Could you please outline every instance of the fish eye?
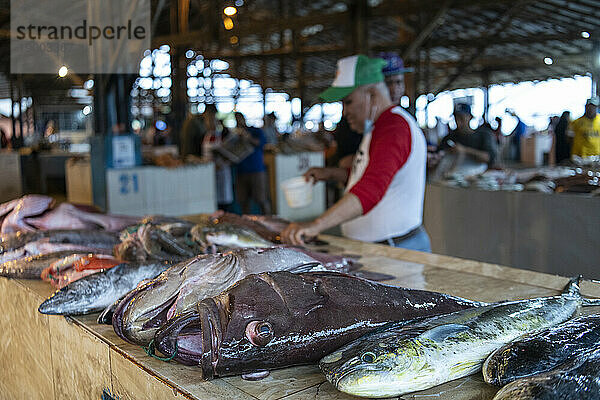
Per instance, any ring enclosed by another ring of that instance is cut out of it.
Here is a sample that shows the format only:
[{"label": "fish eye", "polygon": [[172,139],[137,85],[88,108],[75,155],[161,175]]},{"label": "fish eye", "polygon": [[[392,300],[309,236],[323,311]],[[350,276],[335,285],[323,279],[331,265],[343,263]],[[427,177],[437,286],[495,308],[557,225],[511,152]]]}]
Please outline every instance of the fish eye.
[{"label": "fish eye", "polygon": [[368,353],[364,353],[361,357],[361,360],[366,363],[372,363],[375,361],[376,357],[376,355],[375,354],[371,352],[366,352]]},{"label": "fish eye", "polygon": [[268,334],[271,332],[271,328],[270,324],[266,323],[261,323],[263,324],[258,325],[256,329],[261,335]]},{"label": "fish eye", "polygon": [[267,345],[273,338],[274,334],[272,325],[268,322],[264,321],[252,321],[247,324],[246,329],[246,336],[249,341],[254,345],[259,347]]}]

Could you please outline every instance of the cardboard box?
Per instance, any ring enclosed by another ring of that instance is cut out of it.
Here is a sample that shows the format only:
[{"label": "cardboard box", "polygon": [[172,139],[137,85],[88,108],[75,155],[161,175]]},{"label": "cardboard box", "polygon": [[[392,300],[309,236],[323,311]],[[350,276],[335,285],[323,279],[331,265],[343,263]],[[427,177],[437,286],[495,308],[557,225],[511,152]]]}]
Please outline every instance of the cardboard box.
[{"label": "cardboard box", "polygon": [[66,179],[67,198],[68,202],[78,204],[93,205],[92,178],[90,157],[79,158],[74,157],[67,160],[65,169],[66,169],[65,179]]},{"label": "cardboard box", "polygon": [[20,155],[16,152],[4,152],[0,152],[0,203],[12,200],[21,197],[23,193],[21,171]]}]

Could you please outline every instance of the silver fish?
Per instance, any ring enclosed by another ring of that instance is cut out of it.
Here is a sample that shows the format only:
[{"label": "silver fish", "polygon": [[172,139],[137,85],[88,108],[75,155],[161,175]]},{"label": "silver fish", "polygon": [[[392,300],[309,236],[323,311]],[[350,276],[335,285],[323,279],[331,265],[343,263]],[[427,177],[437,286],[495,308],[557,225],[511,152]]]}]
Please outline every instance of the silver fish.
[{"label": "silver fish", "polygon": [[266,249],[240,249],[221,254],[201,255],[171,267],[155,279],[139,287],[127,295],[114,312],[113,323],[116,333],[124,339],[136,344],[148,344],[153,337],[156,330],[171,317],[187,310],[201,300],[215,295],[249,274],[272,271],[280,271],[305,272],[315,270],[325,270],[319,261],[301,252],[287,248],[274,247]]},{"label": "silver fish", "polygon": [[596,346],[587,351],[572,354],[572,359],[553,370],[542,374],[527,378],[519,379],[503,387],[492,400],[600,400],[600,346]]},{"label": "silver fish", "polygon": [[358,396],[378,398],[396,396],[428,388],[475,373],[480,369],[486,357],[496,349],[526,333],[556,325],[572,317],[580,305],[597,305],[599,300],[583,299],[579,292],[578,279],[574,279],[567,286],[562,295],[517,301],[503,302],[457,312],[443,316],[428,318],[410,323],[393,323],[365,336],[322,359],[319,364],[327,379],[342,392]]},{"label": "silver fish", "polygon": [[247,228],[234,225],[227,223],[220,223],[214,226],[198,225],[191,230],[191,235],[195,241],[205,246],[212,245],[234,248],[268,247],[274,244],[263,238],[253,231]]},{"label": "silver fish", "polygon": [[173,264],[166,262],[149,262],[147,263],[124,263],[100,273],[88,276],[72,283],[57,291],[39,306],[38,311],[43,314],[66,315],[81,315],[101,311],[134,288],[145,279],[152,279]]}]

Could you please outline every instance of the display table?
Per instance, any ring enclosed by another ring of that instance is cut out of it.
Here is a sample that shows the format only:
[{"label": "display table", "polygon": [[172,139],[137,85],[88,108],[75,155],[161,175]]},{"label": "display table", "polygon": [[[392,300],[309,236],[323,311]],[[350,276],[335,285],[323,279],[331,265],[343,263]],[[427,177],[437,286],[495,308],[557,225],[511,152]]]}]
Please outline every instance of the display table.
[{"label": "display table", "polygon": [[[127,343],[117,337],[110,326],[95,324],[96,314],[84,317],[68,318],[38,314],[37,307],[52,291],[48,284],[38,281],[11,280],[0,277],[0,295],[3,307],[0,317],[1,342],[0,347],[0,399],[100,399],[103,391],[110,392],[115,399],[282,399],[293,400],[316,399],[321,400],[356,399],[339,392],[327,382],[316,366],[304,366],[272,371],[270,376],[259,382],[244,381],[238,376],[202,382],[200,368],[182,366],[174,362],[166,363],[147,356],[141,348]],[[567,282],[567,278],[443,256],[422,253],[353,241],[331,236],[323,236],[332,251],[362,255],[361,261],[366,269],[394,275],[395,279],[388,283],[414,288],[439,291],[480,301],[491,301],[528,298],[556,294]],[[417,394],[403,395],[402,399],[428,398],[445,399],[491,399],[497,389],[484,383],[479,375],[475,374]],[[589,296],[600,297],[600,285],[584,281],[581,292]]]},{"label": "display table", "polygon": [[564,193],[549,194],[534,192],[486,191],[473,188],[456,188],[434,183],[427,185],[424,210],[424,224],[431,238],[433,252],[554,274],[567,275],[582,274],[590,278],[600,279],[596,260],[600,260],[600,198],[587,195]]}]

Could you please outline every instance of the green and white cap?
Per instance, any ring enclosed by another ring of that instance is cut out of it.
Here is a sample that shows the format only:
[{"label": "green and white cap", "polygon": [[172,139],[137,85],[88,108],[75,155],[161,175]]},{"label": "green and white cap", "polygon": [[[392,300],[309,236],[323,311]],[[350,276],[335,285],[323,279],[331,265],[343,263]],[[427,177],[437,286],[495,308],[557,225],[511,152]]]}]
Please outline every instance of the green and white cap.
[{"label": "green and white cap", "polygon": [[339,101],[354,91],[357,87],[368,84],[381,82],[385,81],[382,68],[387,65],[386,61],[380,58],[370,58],[361,54],[340,59],[337,63],[337,67],[336,76],[331,86],[318,96],[326,102],[332,102]]}]

